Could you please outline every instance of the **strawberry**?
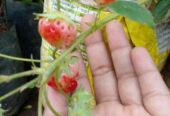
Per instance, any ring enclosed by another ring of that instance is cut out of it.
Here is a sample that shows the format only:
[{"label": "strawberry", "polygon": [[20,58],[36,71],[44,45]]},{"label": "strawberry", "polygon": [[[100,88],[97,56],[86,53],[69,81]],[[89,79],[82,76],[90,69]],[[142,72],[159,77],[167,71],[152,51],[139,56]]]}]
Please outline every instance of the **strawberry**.
[{"label": "strawberry", "polygon": [[[75,90],[77,88],[77,84],[78,85],[76,80],[75,79],[75,78],[67,76],[63,76],[63,78],[62,76],[58,83],[60,87],[65,93],[72,94]],[[58,91],[58,88],[56,83],[55,82],[55,76],[53,75],[49,81],[48,84],[50,86],[57,91]]]},{"label": "strawberry", "polygon": [[73,75],[71,76],[67,74],[65,74],[63,73],[59,79],[58,81],[58,85],[57,85],[55,81],[55,77],[56,79],[55,75],[53,75],[49,78],[51,78],[48,83],[49,87],[50,86],[57,91],[58,91],[58,86],[61,88],[61,90],[65,92],[65,93],[72,94],[76,89],[78,85],[76,78],[78,77],[79,73],[73,69],[71,67],[71,69],[73,73]]},{"label": "strawberry", "polygon": [[66,76],[63,76],[59,82],[59,84],[62,89],[65,93],[69,93],[72,94],[75,90],[76,89],[78,84],[77,83],[77,82],[74,78]]},{"label": "strawberry", "polygon": [[40,14],[36,15],[39,16],[39,20],[38,29],[41,36],[43,38],[49,43],[53,46],[57,48],[63,49],[68,47],[72,44],[76,37],[77,33],[76,27],[73,22],[70,21],[69,18],[60,13],[53,13],[51,14]]},{"label": "strawberry", "polygon": [[109,4],[115,1],[116,0],[96,0],[96,2],[100,5],[104,5]]}]

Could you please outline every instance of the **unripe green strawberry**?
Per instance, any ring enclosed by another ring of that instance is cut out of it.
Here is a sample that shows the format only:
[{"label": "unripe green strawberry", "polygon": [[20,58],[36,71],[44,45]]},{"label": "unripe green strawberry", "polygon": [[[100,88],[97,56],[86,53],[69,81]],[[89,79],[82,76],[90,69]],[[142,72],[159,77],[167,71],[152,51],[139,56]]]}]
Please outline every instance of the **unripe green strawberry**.
[{"label": "unripe green strawberry", "polygon": [[49,43],[53,46],[57,48],[63,49],[68,47],[73,43],[76,38],[77,32],[76,27],[73,22],[70,21],[68,17],[64,16],[64,14],[58,13],[53,14],[55,13],[51,14],[39,15],[39,25],[38,27],[40,35]]},{"label": "unripe green strawberry", "polygon": [[95,107],[95,100],[94,96],[90,93],[88,92],[84,89],[80,87],[81,88],[76,89],[76,90],[71,97],[68,104],[69,105],[68,116],[92,116],[93,111]]}]

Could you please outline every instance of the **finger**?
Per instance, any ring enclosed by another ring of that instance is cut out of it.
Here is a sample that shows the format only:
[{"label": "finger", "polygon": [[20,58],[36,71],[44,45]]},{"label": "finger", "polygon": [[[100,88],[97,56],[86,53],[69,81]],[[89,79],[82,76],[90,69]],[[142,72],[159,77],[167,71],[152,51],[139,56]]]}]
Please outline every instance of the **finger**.
[{"label": "finger", "polygon": [[78,87],[80,87],[80,86],[87,90],[89,92],[91,92],[91,90],[88,78],[86,70],[86,66],[85,65],[82,57],[80,52],[77,51],[73,53],[73,57],[74,56],[78,57],[78,61],[75,66],[76,70],[78,70],[79,74],[78,78],[77,79],[78,83]]},{"label": "finger", "polygon": [[119,93],[121,100],[124,105],[139,104],[143,103],[141,102],[140,91],[137,78],[136,79],[136,74],[133,67],[130,56],[131,48],[131,47],[126,37],[123,29],[121,24],[117,21],[116,20],[111,22],[106,26],[106,30],[108,37],[108,39],[112,57],[113,62],[117,78],[118,82],[118,87]]},{"label": "finger", "polygon": [[[116,80],[113,69],[112,64],[112,63],[107,52],[107,50],[103,41],[102,40],[102,36],[100,31],[99,30],[95,32],[88,37],[86,39],[85,43],[90,65],[93,75],[94,85],[94,89],[97,103],[99,103],[111,101],[117,101],[119,100],[117,90]],[[88,28],[87,23],[90,22],[94,22],[95,20],[96,19],[92,16],[88,15],[82,19],[82,28],[83,30],[87,30]]]},{"label": "finger", "polygon": [[[138,76],[139,81],[142,94],[145,107],[147,108],[152,115],[165,116],[170,114],[170,110],[168,109],[166,109],[170,107],[170,95],[169,91],[164,82],[160,74],[154,64],[147,51],[143,48],[142,48],[138,47],[140,48],[135,48],[132,52],[132,58],[134,66]],[[161,107],[161,111],[160,109]]]},{"label": "finger", "polygon": [[[48,88],[47,93],[48,91],[47,95],[48,93],[48,98],[51,104],[56,111],[57,112],[62,116],[67,116],[67,104],[64,96],[58,92],[53,89],[54,88],[49,87]],[[46,106],[45,105],[44,116],[54,116],[54,115],[50,109]]]}]

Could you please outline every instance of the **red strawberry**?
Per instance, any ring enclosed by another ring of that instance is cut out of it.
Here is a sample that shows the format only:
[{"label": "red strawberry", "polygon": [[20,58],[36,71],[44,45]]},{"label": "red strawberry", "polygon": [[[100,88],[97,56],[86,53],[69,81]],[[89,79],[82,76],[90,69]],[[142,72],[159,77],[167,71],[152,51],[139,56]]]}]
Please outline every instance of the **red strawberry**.
[{"label": "red strawberry", "polygon": [[[76,80],[74,79],[76,78],[65,76],[61,77],[61,78],[58,83],[61,89],[66,93],[72,94],[75,90],[77,88],[77,84],[78,85]],[[49,81],[48,84],[50,86],[57,91],[58,91],[58,88],[55,82],[55,76],[53,75]]]},{"label": "red strawberry", "polygon": [[76,89],[78,84],[77,83],[77,82],[74,78],[66,76],[63,76],[59,82],[60,87],[61,87],[64,92],[72,94],[75,90]]},{"label": "red strawberry", "polygon": [[59,85],[60,87],[65,93],[72,94],[76,89],[78,85],[76,78],[78,77],[79,73],[74,71],[71,67],[72,73],[73,71],[73,76],[70,76],[66,74],[62,74],[58,81],[58,86],[57,85],[55,82],[55,77],[56,76],[52,75],[50,81],[49,79],[48,85],[50,86],[57,91],[58,91],[58,87]]},{"label": "red strawberry", "polygon": [[55,14],[57,13],[53,14],[43,14],[38,16],[40,17],[39,24],[39,32],[42,37],[53,46],[59,48],[63,49],[64,48],[68,47],[72,44],[76,37],[77,33],[76,26],[66,17],[61,15],[64,15],[59,13]]},{"label": "red strawberry", "polygon": [[109,4],[115,1],[116,0],[96,0],[97,3],[101,5],[104,5]]}]

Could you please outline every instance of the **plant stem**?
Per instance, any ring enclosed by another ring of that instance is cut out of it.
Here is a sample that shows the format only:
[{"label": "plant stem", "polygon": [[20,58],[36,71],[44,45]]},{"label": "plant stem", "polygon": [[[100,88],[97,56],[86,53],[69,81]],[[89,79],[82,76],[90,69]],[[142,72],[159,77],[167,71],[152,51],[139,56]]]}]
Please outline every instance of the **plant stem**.
[{"label": "plant stem", "polygon": [[[38,82],[39,78],[36,78],[31,81],[23,85],[12,91],[8,93],[3,96],[0,97],[0,101],[2,101],[11,96],[21,91],[22,89],[22,91],[28,88],[32,85]],[[23,90],[23,88],[24,88],[24,89]]]},{"label": "plant stem", "polygon": [[96,26],[93,26],[86,31],[81,33],[77,38],[76,40],[71,47],[63,52],[62,55],[51,64],[49,65],[43,75],[42,82],[41,84],[43,85],[48,82],[48,80],[50,76],[54,71],[59,64],[64,58],[65,57],[80,44],[84,41],[86,37],[87,37],[94,32],[105,25],[109,22],[114,19],[118,16],[120,15],[110,15],[101,20],[96,22],[95,25]]},{"label": "plant stem", "polygon": [[42,101],[43,93],[43,88],[40,88],[39,92],[38,103],[38,116],[44,116],[42,115],[43,109],[43,105]]},{"label": "plant stem", "polygon": [[58,5],[57,3],[58,7],[57,5],[58,8],[58,11],[60,11],[61,7],[61,2],[62,1],[58,0]]},{"label": "plant stem", "polygon": [[[2,81],[0,81],[0,83],[5,82],[9,82],[9,81],[23,77],[30,76],[31,75],[35,75],[42,74],[43,70],[39,68],[36,68],[36,69],[23,72],[15,74],[8,76],[6,76],[6,79],[2,79]],[[1,74],[0,77],[1,79]],[[4,78],[3,75],[2,77]],[[4,80],[4,81],[3,82],[3,80]]]},{"label": "plant stem", "polygon": [[51,104],[48,98],[47,91],[47,86],[45,85],[44,89],[43,87],[44,92],[43,92],[45,100],[45,102],[50,110],[52,111],[55,116],[59,116],[61,115],[57,112],[56,111]]},{"label": "plant stem", "polygon": [[22,58],[11,56],[3,54],[0,53],[0,57],[7,58],[8,59],[20,61],[29,62],[35,62],[39,63],[44,62],[51,62],[48,60],[36,60],[32,59]]}]

